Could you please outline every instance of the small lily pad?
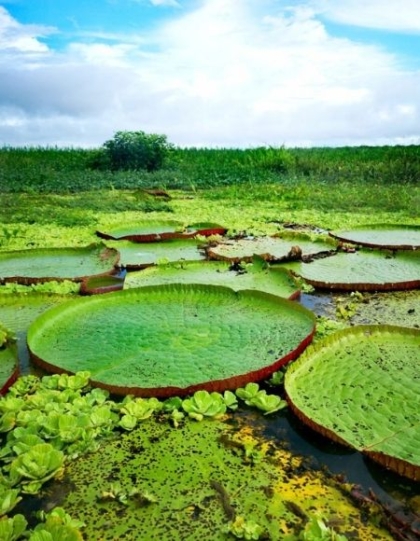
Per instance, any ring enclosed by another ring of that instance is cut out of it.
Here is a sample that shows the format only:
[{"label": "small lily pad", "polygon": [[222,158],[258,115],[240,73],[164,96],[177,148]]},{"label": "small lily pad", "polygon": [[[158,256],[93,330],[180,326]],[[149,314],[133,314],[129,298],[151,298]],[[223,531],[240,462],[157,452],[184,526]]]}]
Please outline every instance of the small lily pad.
[{"label": "small lily pad", "polygon": [[420,380],[418,370],[420,343],[420,330],[379,325],[354,327],[335,333],[310,348],[288,369],[285,379],[285,389],[293,411],[312,428],[333,439],[351,446],[398,473],[416,480],[420,480],[420,425],[418,413],[418,399],[420,392]]},{"label": "small lily pad", "polygon": [[129,273],[124,284],[124,288],[128,288],[175,283],[187,283],[221,285],[229,287],[236,291],[244,289],[255,289],[290,299],[298,298],[300,292],[295,282],[287,271],[281,268],[262,267],[256,263],[233,267],[227,262],[183,262],[152,267],[136,272]]},{"label": "small lily pad", "polygon": [[79,298],[48,310],[33,323],[28,332],[28,347],[33,360],[48,371],[70,373],[88,370],[92,375],[92,383],[119,394],[133,394],[143,396],[160,396],[183,395],[202,389],[217,391],[236,388],[248,382],[265,378],[284,364],[297,356],[312,340],[316,320],[312,313],[294,302],[258,291],[236,291],[218,286],[182,285],[175,284],[165,286],[152,286],[89,297]]},{"label": "small lily pad", "polygon": [[342,241],[369,247],[376,247],[401,250],[420,249],[420,226],[408,225],[375,224],[373,225],[366,225],[347,230],[342,230],[330,233],[331,236]]},{"label": "small lily pad", "polygon": [[112,273],[118,263],[119,255],[116,249],[108,248],[103,245],[93,245],[82,248],[55,248],[33,249],[18,251],[0,252],[0,283],[13,282],[24,284],[29,284],[50,281],[60,281],[65,280],[80,281],[85,277],[95,275],[103,275]]},{"label": "small lily pad", "polygon": [[420,287],[420,251],[399,251],[394,254],[386,251],[364,249],[353,253],[338,253],[332,256],[321,259],[317,259],[310,263],[299,263],[293,270],[312,285],[317,288],[336,290],[382,291],[412,289]]}]

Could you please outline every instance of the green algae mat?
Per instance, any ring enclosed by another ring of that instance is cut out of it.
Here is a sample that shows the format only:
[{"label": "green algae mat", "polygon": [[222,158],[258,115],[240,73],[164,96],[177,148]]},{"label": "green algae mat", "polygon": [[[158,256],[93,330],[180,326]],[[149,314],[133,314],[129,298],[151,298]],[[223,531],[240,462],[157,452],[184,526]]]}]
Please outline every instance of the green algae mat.
[{"label": "green algae mat", "polygon": [[173,283],[191,283],[221,285],[232,288],[236,291],[246,289],[256,289],[282,297],[292,299],[298,298],[300,292],[295,282],[286,270],[270,268],[257,262],[233,268],[230,264],[223,262],[185,262],[183,263],[161,265],[136,272],[129,273],[125,279],[124,288],[142,287],[149,285],[157,285]]},{"label": "green algae mat", "polygon": [[119,259],[118,251],[112,248],[108,248],[103,245],[93,245],[82,248],[56,248],[34,249],[16,251],[0,252],[0,283],[9,282],[15,282],[25,284],[56,280],[68,280],[79,281],[88,276],[109,274],[114,271]]},{"label": "green algae mat", "polygon": [[335,232],[331,232],[330,235],[335,238],[346,242],[371,247],[378,247],[392,249],[420,249],[420,226],[407,225],[375,224],[373,225],[366,225],[348,230],[342,230]]},{"label": "green algae mat", "polygon": [[398,473],[416,480],[420,480],[420,422],[418,404],[420,389],[419,363],[420,359],[420,331],[403,327],[379,325],[355,327],[338,332],[308,349],[286,372],[285,387],[293,411],[311,427],[336,440],[351,446]]},{"label": "green algae mat", "polygon": [[307,470],[302,459],[266,440],[244,423],[252,424],[252,419],[240,419],[229,421],[186,422],[176,429],[170,429],[166,423],[148,420],[141,424],[140,428],[102,446],[100,451],[68,463],[65,478],[50,488],[53,498],[75,518],[85,523],[84,534],[91,541],[158,539],[162,541],[186,540],[191,541],[225,541],[236,538],[251,539],[270,539],[274,541],[298,541],[299,535],[311,517],[320,516],[337,531],[350,539],[383,541],[392,539],[390,535],[365,519],[363,512],[356,508],[348,496],[349,487],[339,484],[323,473]]},{"label": "green algae mat", "polygon": [[50,309],[35,320],[28,330],[28,346],[33,361],[49,371],[78,372],[88,370],[92,375],[92,383],[106,388],[115,393],[154,396],[184,395],[199,389],[216,390],[235,389],[247,382],[263,379],[302,352],[311,340],[314,332],[315,318],[312,313],[294,302],[258,291],[236,291],[220,286],[174,285],[151,286],[78,299]]},{"label": "green algae mat", "polygon": [[420,287],[420,251],[399,251],[394,253],[387,251],[365,249],[351,253],[342,252],[321,259],[317,259],[310,263],[294,263],[293,271],[315,287],[334,290],[384,291],[414,289]]}]

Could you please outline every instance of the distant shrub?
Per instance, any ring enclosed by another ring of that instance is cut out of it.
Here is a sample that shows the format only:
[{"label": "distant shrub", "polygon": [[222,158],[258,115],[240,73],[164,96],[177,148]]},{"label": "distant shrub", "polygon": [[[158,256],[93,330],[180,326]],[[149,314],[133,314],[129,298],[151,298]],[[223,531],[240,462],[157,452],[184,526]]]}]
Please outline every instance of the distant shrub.
[{"label": "distant shrub", "polygon": [[161,168],[172,146],[167,140],[166,135],[148,134],[142,131],[117,131],[113,138],[105,142],[102,148],[102,154],[97,156],[97,165],[101,168],[109,168],[113,170],[140,170],[155,171]]}]

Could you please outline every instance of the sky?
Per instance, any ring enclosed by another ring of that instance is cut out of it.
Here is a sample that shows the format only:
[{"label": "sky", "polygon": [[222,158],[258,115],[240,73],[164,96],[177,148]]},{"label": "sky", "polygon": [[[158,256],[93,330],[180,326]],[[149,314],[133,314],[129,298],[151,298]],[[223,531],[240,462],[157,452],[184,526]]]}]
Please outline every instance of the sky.
[{"label": "sky", "polygon": [[420,0],[10,0],[0,0],[0,146],[99,147],[119,130],[164,134],[174,145],[189,147],[246,148],[260,146],[312,147],[317,146],[420,144]]}]

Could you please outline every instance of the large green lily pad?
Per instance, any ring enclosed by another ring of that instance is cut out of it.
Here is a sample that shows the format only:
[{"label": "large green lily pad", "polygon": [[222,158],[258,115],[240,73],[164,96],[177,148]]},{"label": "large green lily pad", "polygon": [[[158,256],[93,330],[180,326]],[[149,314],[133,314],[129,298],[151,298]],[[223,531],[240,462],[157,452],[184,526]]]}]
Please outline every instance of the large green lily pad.
[{"label": "large green lily pad", "polygon": [[420,249],[420,226],[408,225],[375,224],[373,225],[366,225],[348,230],[342,230],[330,233],[331,236],[343,241],[370,247],[378,247],[392,249]]},{"label": "large green lily pad", "polygon": [[313,240],[310,235],[300,234],[283,234],[283,236],[261,237],[226,240],[215,245],[209,246],[207,250],[208,256],[212,259],[223,260],[233,262],[248,261],[252,261],[253,256],[257,255],[267,261],[276,262],[300,259],[304,257],[312,256],[321,253],[335,251],[336,245],[323,237]]},{"label": "large green lily pad", "polygon": [[205,253],[200,249],[202,244],[193,239],[183,239],[179,240],[169,240],[156,243],[138,243],[127,241],[118,241],[118,250],[120,254],[120,265],[129,270],[137,270],[164,262],[164,263],[182,261],[199,261],[205,259]]},{"label": "large green lily pad", "polygon": [[129,273],[126,278],[124,288],[142,287],[149,285],[157,285],[173,283],[188,283],[222,285],[230,287],[236,291],[244,289],[256,289],[286,298],[293,299],[297,298],[300,292],[295,282],[286,269],[275,269],[263,266],[257,262],[239,267],[234,267],[224,262],[186,262],[173,264],[155,266],[136,272]]},{"label": "large green lily pad", "polygon": [[77,248],[56,248],[34,249],[18,251],[0,252],[0,283],[13,282],[28,284],[41,282],[67,280],[80,281],[85,277],[95,275],[104,275],[113,272],[119,260],[119,255],[116,249],[108,248],[103,245],[92,245],[87,247]]},{"label": "large green lily pad", "polygon": [[310,263],[302,263],[294,267],[294,271],[315,287],[334,290],[356,290],[363,291],[374,290],[379,291],[413,289],[420,287],[420,251],[400,251],[394,254],[384,251],[366,249],[351,253],[338,253],[330,257],[315,260]]},{"label": "large green lily pad", "polygon": [[221,390],[239,387],[247,382],[264,378],[304,350],[312,338],[314,330],[314,315],[296,303],[258,291],[234,291],[223,286],[173,285],[132,289],[75,300],[52,309],[40,316],[31,326],[28,332],[28,346],[33,360],[48,370],[73,372],[88,370],[92,375],[92,383],[102,386],[116,393],[155,396],[185,395],[198,389]]},{"label": "large green lily pad", "polygon": [[[261,529],[260,539],[269,539],[273,541],[297,541],[309,517],[319,514],[328,522],[334,523],[334,529],[350,538],[383,541],[391,539],[390,534],[363,519],[363,512],[356,508],[343,489],[323,472],[307,471],[301,458],[294,455],[240,425],[217,421],[188,422],[173,430],[165,423],[148,420],[138,429],[106,444],[96,453],[92,453],[78,461],[68,461],[65,479],[51,486],[55,498],[67,491],[64,499],[59,501],[72,516],[85,523],[84,533],[87,539],[100,539],[104,541],[117,540],[158,539],[162,541],[186,540],[193,541],[224,541],[236,538],[227,532],[236,520],[238,525],[244,520],[246,526],[258,525]],[[124,504],[107,495],[118,490],[127,496]]]},{"label": "large green lily pad", "polygon": [[420,431],[419,406],[420,384],[419,370],[420,330],[379,325],[354,327],[337,333],[314,345],[288,369],[285,380],[285,388],[293,411],[306,423],[323,434],[363,452],[392,470],[416,480],[420,480]]},{"label": "large green lily pad", "polygon": [[197,235],[207,235],[225,234],[227,230],[222,226],[212,223],[198,223],[187,226],[180,222],[172,221],[164,222],[148,222],[132,224],[126,224],[112,228],[106,232],[102,231],[96,231],[97,236],[110,240],[128,240],[136,242],[154,242],[164,240],[179,238],[191,238]]}]

